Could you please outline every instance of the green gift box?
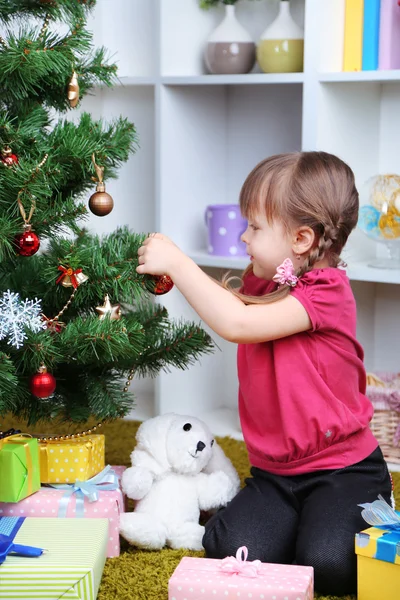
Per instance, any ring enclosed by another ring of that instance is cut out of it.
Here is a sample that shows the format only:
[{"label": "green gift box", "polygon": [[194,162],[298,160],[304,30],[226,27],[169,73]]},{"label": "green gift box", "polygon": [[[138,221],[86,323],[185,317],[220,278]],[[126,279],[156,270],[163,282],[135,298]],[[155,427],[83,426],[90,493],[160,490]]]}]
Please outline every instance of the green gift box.
[{"label": "green gift box", "polygon": [[96,600],[106,559],[108,536],[108,519],[80,519],[26,518],[13,540],[14,544],[26,545],[46,549],[40,557],[30,558],[9,554],[0,568],[0,600],[60,600]]},{"label": "green gift box", "polygon": [[32,494],[40,489],[40,472],[38,440],[27,436],[19,435],[13,435],[0,440],[0,502],[17,502]]}]

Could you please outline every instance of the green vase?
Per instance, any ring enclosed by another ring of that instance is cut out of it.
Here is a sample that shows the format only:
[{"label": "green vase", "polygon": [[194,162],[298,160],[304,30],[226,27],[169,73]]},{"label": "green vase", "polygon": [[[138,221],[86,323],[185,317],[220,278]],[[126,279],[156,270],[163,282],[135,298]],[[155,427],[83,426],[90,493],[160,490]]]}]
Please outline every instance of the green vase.
[{"label": "green vase", "polygon": [[257,59],[261,69],[266,73],[278,73],[299,72],[303,71],[304,39],[304,34],[302,29],[293,19],[290,13],[290,5],[289,0],[281,0],[279,13],[276,19],[266,30],[261,37],[257,49]]}]

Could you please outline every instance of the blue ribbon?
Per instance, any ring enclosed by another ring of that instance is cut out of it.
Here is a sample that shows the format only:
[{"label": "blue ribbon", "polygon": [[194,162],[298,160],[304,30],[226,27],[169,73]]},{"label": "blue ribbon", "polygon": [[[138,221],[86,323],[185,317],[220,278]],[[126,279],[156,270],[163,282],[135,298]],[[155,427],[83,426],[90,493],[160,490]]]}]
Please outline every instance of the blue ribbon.
[{"label": "blue ribbon", "polygon": [[42,555],[44,550],[40,548],[16,544],[12,543],[26,517],[0,517],[0,566],[5,560],[8,554],[17,554],[24,557],[37,557]]},{"label": "blue ribbon", "polygon": [[400,515],[379,495],[377,500],[371,503],[362,504],[358,505],[363,508],[361,515],[368,524],[388,532],[377,539],[377,550],[375,558],[388,562],[394,563],[397,555],[400,555]]},{"label": "blue ribbon", "polygon": [[67,514],[68,506],[72,496],[76,494],[76,517],[80,518],[84,518],[84,501],[86,497],[89,502],[96,502],[99,498],[99,492],[115,490],[119,489],[117,474],[113,470],[109,464],[97,475],[86,481],[77,481],[72,484],[49,484],[49,486],[55,489],[66,490],[60,500],[58,514],[58,518],[65,518]]}]

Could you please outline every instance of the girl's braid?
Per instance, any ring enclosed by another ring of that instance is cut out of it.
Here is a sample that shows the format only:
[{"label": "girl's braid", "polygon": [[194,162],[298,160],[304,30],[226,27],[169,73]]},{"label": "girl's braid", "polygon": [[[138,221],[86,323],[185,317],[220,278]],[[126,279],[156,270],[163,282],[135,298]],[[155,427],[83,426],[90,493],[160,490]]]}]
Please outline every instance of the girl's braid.
[{"label": "girl's braid", "polygon": [[[323,259],[334,244],[337,238],[338,232],[338,228],[332,225],[326,225],[322,234],[319,238],[318,244],[310,253],[297,273],[297,277],[302,277],[306,273],[312,270],[315,264]],[[335,263],[336,261],[336,255],[332,252],[332,258]]]}]

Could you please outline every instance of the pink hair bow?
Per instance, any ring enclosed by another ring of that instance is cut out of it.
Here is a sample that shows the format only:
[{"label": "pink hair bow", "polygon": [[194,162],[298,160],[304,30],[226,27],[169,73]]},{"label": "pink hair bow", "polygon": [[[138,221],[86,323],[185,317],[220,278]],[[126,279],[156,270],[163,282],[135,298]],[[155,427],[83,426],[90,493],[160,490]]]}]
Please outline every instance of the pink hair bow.
[{"label": "pink hair bow", "polygon": [[277,268],[276,273],[273,277],[273,281],[274,281],[281,285],[288,285],[292,287],[296,285],[298,281],[298,277],[294,274],[294,267],[292,261],[288,258]]},{"label": "pink hair bow", "polygon": [[220,568],[223,572],[235,575],[241,575],[245,577],[257,577],[262,563],[259,559],[247,563],[248,550],[246,546],[242,546],[237,550],[236,557],[230,556],[222,560]]}]

